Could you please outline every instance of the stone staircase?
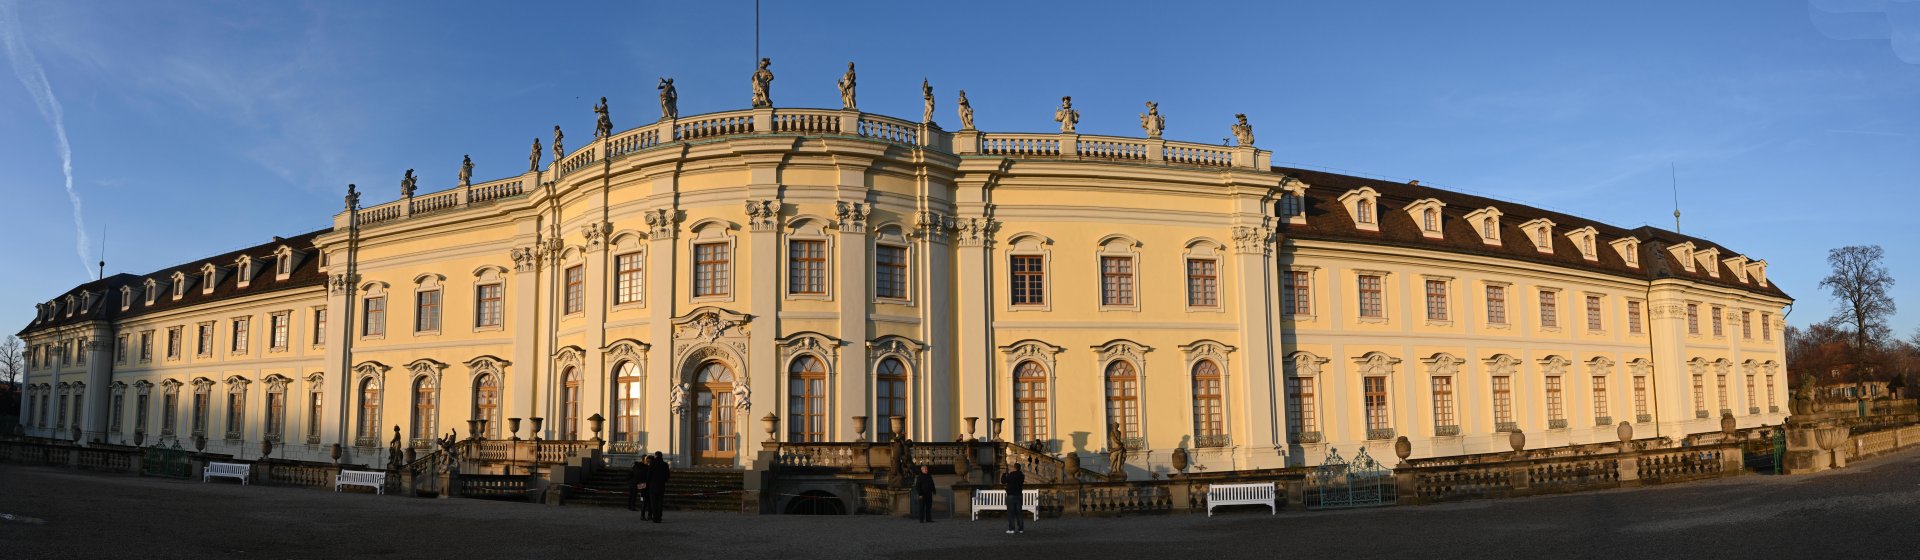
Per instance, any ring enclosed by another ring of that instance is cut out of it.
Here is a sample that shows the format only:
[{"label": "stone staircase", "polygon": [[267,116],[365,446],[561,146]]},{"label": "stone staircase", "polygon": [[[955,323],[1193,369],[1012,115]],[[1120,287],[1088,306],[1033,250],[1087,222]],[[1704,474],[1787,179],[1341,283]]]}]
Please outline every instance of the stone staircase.
[{"label": "stone staircase", "polygon": [[[673,469],[668,485],[666,509],[741,512],[743,495],[743,471],[734,469],[692,468]],[[626,480],[630,469],[622,468],[603,468],[595,471],[583,480],[585,491],[573,493],[567,500],[568,505],[585,505],[609,507],[626,507]]]}]

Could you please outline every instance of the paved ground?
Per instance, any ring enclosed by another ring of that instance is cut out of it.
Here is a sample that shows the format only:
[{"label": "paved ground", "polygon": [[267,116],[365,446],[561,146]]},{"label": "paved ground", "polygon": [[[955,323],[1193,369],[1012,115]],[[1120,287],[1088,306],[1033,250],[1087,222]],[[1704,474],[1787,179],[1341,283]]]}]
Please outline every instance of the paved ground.
[{"label": "paved ground", "polygon": [[897,518],[772,516],[669,512],[667,524],[644,524],[624,509],[544,506],[475,500],[431,500],[94,474],[0,464],[0,558],[633,558],[996,558],[1160,558],[1201,559],[1249,557],[1370,558],[1917,558],[1920,550],[1920,451],[1906,451],[1820,475],[1784,477],[1754,475],[1702,483],[1547,497],[1335,512],[1286,511],[1276,516],[1240,510],[1209,519],[1203,515],[1038,521],[1024,535],[1005,535],[1003,520],[944,520],[928,526]]}]

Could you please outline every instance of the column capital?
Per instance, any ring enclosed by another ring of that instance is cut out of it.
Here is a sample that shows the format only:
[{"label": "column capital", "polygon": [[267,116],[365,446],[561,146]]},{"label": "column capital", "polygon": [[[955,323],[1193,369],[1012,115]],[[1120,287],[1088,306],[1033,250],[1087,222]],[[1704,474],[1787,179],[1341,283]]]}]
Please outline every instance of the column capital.
[{"label": "column capital", "polygon": [[865,233],[867,229],[867,220],[871,210],[871,205],[863,202],[837,201],[836,206],[837,228],[844,233]]},{"label": "column capital", "polygon": [[945,214],[929,210],[921,210],[916,215],[915,229],[912,235],[943,244],[949,241],[955,227],[953,218]]},{"label": "column capital", "polygon": [[748,215],[751,231],[760,232],[778,231],[780,224],[780,216],[784,204],[778,199],[771,200],[745,200],[745,210]]},{"label": "column capital", "polygon": [[1272,254],[1275,229],[1268,225],[1263,224],[1254,226],[1235,226],[1232,230],[1236,252],[1247,254],[1257,253],[1268,255]]},{"label": "column capital", "polygon": [[605,221],[598,221],[586,224],[581,227],[582,234],[586,241],[586,248],[596,251],[604,248],[607,237],[612,231],[612,223]]},{"label": "column capital", "polygon": [[955,232],[961,246],[972,247],[992,247],[1000,222],[989,217],[972,217],[955,219]]},{"label": "column capital", "polygon": [[643,214],[649,229],[649,235],[651,239],[671,239],[677,237],[677,224],[680,216],[676,210],[665,208],[649,210]]}]

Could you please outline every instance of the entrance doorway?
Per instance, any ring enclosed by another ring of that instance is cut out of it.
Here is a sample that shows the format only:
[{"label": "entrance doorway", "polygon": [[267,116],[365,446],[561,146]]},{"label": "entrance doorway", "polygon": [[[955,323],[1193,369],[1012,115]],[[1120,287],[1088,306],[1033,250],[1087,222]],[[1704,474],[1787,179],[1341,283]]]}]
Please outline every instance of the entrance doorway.
[{"label": "entrance doorway", "polygon": [[691,425],[693,445],[692,462],[699,466],[731,466],[735,464],[737,452],[737,436],[733,390],[735,377],[727,366],[716,360],[701,365],[697,373],[692,392],[693,407]]}]

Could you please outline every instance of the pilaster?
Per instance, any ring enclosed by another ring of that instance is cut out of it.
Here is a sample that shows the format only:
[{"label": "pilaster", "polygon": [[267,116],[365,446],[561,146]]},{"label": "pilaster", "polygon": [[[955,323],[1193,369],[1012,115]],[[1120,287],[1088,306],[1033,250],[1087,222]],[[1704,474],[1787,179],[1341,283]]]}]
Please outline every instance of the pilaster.
[{"label": "pilaster", "polygon": [[[583,361],[581,405],[578,432],[580,440],[593,438],[592,425],[585,419],[597,413],[608,419],[614,418],[610,396],[613,379],[605,361],[606,333],[604,325],[610,306],[611,287],[608,257],[608,236],[613,230],[610,222],[596,220],[580,227],[584,240],[584,283],[583,290],[586,327],[585,355]],[[606,438],[611,427],[610,423],[603,425],[602,438]]]},{"label": "pilaster", "polygon": [[677,303],[675,287],[683,282],[676,269],[677,212],[670,208],[658,208],[644,214],[649,230],[646,254],[648,281],[645,286],[648,317],[648,342],[665,351],[650,353],[645,363],[643,436],[641,449],[645,451],[661,451],[678,456],[682,453],[673,411],[667,401],[675,386],[682,381],[677,374],[680,365],[674,362],[672,321]]},{"label": "pilaster", "polygon": [[[531,244],[511,248],[510,255],[514,264],[508,285],[508,298],[506,316],[507,327],[513,338],[512,355],[500,381],[501,421],[506,422],[511,418],[521,418],[523,425],[521,436],[525,436],[526,419],[534,415],[534,375],[543,361],[539,353],[543,331],[539,305],[540,287],[539,277],[540,259],[537,248]],[[510,425],[504,423],[497,432],[503,439],[512,437]]]},{"label": "pilaster", "polygon": [[[1279,438],[1283,432],[1283,406],[1278,389],[1279,373],[1275,367],[1281,358],[1273,354],[1281,333],[1276,329],[1280,319],[1274,314],[1272,260],[1276,232],[1259,216],[1243,217],[1243,225],[1233,226],[1235,291],[1242,342],[1246,357],[1237,361],[1242,369],[1240,390],[1249,395],[1244,433],[1248,435],[1247,445],[1255,448],[1282,449],[1286,443]],[[1267,455],[1256,451],[1256,455]]]},{"label": "pilaster", "polygon": [[[843,200],[836,202],[837,254],[834,261],[837,268],[835,296],[838,307],[840,338],[848,343],[841,349],[836,400],[839,405],[835,418],[863,415],[878,421],[887,421],[875,417],[869,392],[870,380],[867,342],[870,338],[868,321],[871,298],[868,283],[868,264],[867,220],[872,207],[864,201],[867,192],[864,186],[865,169],[843,168],[840,189]],[[852,441],[858,438],[850,422],[833,421],[829,424],[834,427],[830,437],[835,441]]]},{"label": "pilaster", "polygon": [[84,407],[80,425],[83,441],[101,440],[106,442],[111,400],[110,386],[113,360],[114,333],[112,327],[107,322],[94,322],[88,330],[87,347],[81,351],[87,352],[85,403],[77,402],[73,405]]},{"label": "pilaster", "polygon": [[928,397],[914,402],[912,412],[921,416],[920,421],[909,423],[926,428],[919,439],[930,441],[947,441],[965,429],[958,427],[956,387],[960,370],[954,367],[953,297],[955,288],[952,261],[954,252],[950,242],[952,217],[933,211],[921,211],[918,216],[916,234],[921,240],[917,270],[924,271],[918,284],[921,289],[914,295],[922,309],[922,334],[928,348],[916,373],[924,382],[924,388],[920,393]]},{"label": "pilaster", "polygon": [[[747,309],[758,321],[748,332],[750,349],[746,372],[739,372],[756,391],[765,391],[757,404],[770,404],[770,407],[757,407],[736,412],[736,423],[742,444],[761,440],[765,434],[754,431],[760,428],[759,418],[770,411],[783,418],[781,407],[785,404],[782,399],[771,395],[785,395],[781,377],[784,367],[779,361],[776,345],[779,336],[780,276],[782,257],[780,234],[782,203],[776,199],[748,200],[750,230],[745,257],[740,259],[748,264]],[[755,190],[777,197],[777,186]],[[783,434],[786,427],[783,423],[779,428]]]}]

